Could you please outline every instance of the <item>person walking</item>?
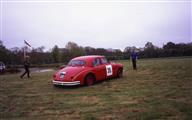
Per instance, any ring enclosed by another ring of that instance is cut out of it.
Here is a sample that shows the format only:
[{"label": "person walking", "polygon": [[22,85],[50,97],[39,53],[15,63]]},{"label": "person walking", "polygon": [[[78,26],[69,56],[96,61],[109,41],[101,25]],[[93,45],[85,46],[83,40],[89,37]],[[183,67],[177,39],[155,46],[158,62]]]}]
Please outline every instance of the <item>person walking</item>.
[{"label": "person walking", "polygon": [[131,52],[131,56],[130,56],[132,63],[133,66],[133,70],[137,70],[137,66],[136,61],[137,63],[137,57],[138,57],[136,52],[134,50]]},{"label": "person walking", "polygon": [[29,67],[30,67],[29,56],[26,56],[24,62],[24,67],[25,71],[24,72],[20,77],[21,78],[23,78],[24,75],[27,74],[27,77],[30,78],[30,74]]}]

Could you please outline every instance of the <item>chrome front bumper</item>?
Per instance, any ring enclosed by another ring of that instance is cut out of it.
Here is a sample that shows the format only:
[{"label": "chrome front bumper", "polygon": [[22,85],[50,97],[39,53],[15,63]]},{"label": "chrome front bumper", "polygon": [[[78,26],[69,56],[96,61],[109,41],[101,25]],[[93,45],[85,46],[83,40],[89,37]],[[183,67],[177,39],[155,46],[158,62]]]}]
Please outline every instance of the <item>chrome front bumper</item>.
[{"label": "chrome front bumper", "polygon": [[66,82],[60,81],[56,81],[54,80],[52,81],[54,85],[60,85],[67,86],[80,85],[80,81]]}]

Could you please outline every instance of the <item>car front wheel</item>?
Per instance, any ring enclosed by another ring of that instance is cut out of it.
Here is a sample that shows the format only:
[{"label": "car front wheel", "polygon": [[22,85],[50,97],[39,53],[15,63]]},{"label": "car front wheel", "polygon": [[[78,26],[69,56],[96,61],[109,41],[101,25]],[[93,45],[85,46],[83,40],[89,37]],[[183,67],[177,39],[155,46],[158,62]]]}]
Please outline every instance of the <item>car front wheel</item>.
[{"label": "car front wheel", "polygon": [[93,75],[90,74],[86,76],[85,81],[85,85],[90,86],[94,84],[95,78]]}]

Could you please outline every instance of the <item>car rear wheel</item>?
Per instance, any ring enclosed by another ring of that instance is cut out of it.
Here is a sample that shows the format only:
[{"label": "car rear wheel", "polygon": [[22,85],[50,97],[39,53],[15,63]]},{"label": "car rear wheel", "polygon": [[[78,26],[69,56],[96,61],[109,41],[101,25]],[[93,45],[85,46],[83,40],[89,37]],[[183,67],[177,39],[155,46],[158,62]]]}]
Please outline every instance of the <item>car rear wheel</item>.
[{"label": "car rear wheel", "polygon": [[123,70],[121,69],[120,68],[117,72],[117,77],[120,78],[123,76]]},{"label": "car rear wheel", "polygon": [[57,85],[54,84],[53,86],[56,88],[59,88],[61,86]]},{"label": "car rear wheel", "polygon": [[93,85],[95,81],[95,77],[92,75],[90,74],[86,76],[85,81],[85,85],[89,86]]}]

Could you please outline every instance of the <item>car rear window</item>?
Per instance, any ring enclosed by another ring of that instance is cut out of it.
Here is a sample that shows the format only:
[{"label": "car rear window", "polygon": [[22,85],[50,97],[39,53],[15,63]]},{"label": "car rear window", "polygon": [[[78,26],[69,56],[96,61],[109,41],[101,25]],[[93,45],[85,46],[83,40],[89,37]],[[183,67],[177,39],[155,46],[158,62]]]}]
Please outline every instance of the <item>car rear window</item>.
[{"label": "car rear window", "polygon": [[83,60],[71,60],[68,64],[68,66],[75,66],[73,67],[78,66],[85,66],[86,62]]}]

